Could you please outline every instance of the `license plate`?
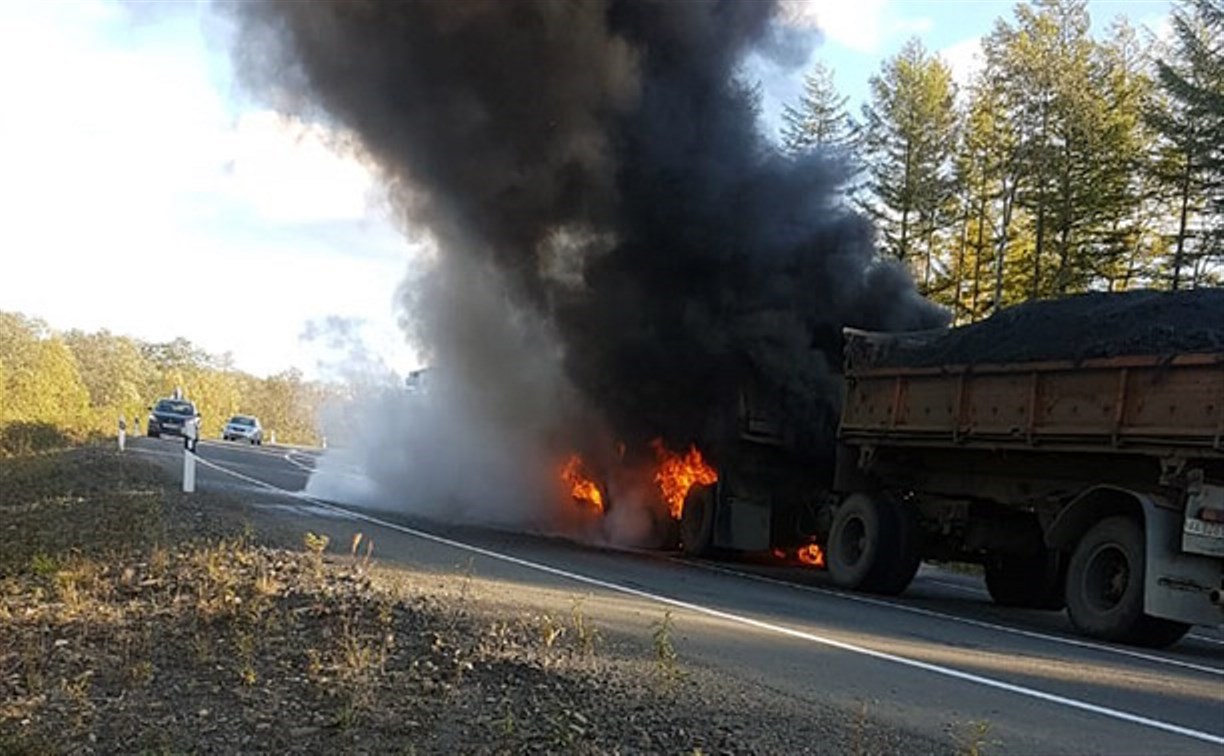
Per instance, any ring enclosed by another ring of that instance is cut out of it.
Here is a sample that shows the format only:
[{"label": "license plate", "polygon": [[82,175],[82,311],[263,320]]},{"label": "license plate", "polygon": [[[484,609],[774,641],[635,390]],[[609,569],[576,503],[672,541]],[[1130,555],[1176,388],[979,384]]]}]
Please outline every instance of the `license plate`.
[{"label": "license plate", "polygon": [[1224,539],[1224,523],[1210,523],[1195,519],[1189,518],[1185,520],[1184,531],[1185,533],[1207,537]]}]

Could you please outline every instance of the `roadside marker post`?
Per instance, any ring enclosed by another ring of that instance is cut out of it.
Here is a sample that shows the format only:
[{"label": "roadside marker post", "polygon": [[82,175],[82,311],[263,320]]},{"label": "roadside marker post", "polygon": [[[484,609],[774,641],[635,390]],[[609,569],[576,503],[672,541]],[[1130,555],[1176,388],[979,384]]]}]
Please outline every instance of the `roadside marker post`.
[{"label": "roadside marker post", "polygon": [[196,469],[196,456],[195,452],[199,434],[199,421],[197,417],[183,423],[184,451],[183,488],[184,493],[193,493],[195,489]]},{"label": "roadside marker post", "polygon": [[193,452],[185,447],[184,456],[183,481],[183,492],[192,494],[195,490],[196,466],[196,458]]},{"label": "roadside marker post", "polygon": [[118,442],[118,448],[121,453],[125,450],[126,424],[125,417],[121,414],[118,421],[118,432],[117,436]]}]

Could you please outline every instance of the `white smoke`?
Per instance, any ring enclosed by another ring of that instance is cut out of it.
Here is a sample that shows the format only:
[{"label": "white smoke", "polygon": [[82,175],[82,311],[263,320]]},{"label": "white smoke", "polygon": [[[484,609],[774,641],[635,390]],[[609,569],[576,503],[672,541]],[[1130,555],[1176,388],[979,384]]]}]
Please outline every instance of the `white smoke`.
[{"label": "white smoke", "polygon": [[557,501],[545,476],[548,467],[541,458],[536,465],[523,464],[523,437],[491,424],[471,411],[473,406],[462,388],[443,384],[415,394],[396,388],[356,395],[343,409],[346,423],[355,429],[346,446],[325,450],[306,489],[310,495],[372,509],[389,510],[446,521],[539,529],[556,517],[550,510]]},{"label": "white smoke", "polygon": [[[337,318],[312,324],[303,335],[326,345],[336,357],[321,370],[345,383],[347,398],[326,408],[321,421],[330,445],[318,460],[305,491],[311,496],[372,510],[398,513],[453,524],[470,524],[563,535],[605,544],[655,546],[666,540],[671,523],[662,515],[658,490],[649,470],[631,470],[619,465],[615,446],[597,416],[584,411],[562,370],[562,351],[543,319],[516,305],[495,269],[461,256],[432,256],[423,272],[410,277],[399,292],[406,337],[432,364],[406,381],[389,370],[362,341],[360,327]],[[559,472],[567,455],[580,450],[610,499],[606,517],[575,503]]]},{"label": "white smoke", "polygon": [[318,461],[306,490],[311,496],[372,509],[391,511],[453,523],[467,523],[599,538],[600,527],[592,513],[574,505],[559,478],[559,465],[569,447],[565,434],[578,407],[576,396],[562,372],[560,347],[543,320],[515,304],[496,269],[461,256],[432,257],[426,269],[401,286],[399,303],[407,338],[431,363],[415,387],[389,375],[382,362],[372,357],[350,322],[315,323],[306,334],[352,359],[333,366],[328,373],[343,377],[349,394],[346,400],[327,408],[323,416],[324,432],[332,443]]}]

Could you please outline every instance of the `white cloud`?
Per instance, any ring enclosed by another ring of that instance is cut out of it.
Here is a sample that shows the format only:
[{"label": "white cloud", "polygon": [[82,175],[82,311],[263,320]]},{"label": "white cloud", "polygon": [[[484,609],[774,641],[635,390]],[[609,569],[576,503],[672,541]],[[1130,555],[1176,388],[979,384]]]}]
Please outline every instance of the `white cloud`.
[{"label": "white cloud", "polygon": [[1147,31],[1157,43],[1164,45],[1172,43],[1175,37],[1171,13],[1151,14],[1138,18],[1134,24],[1139,28]]},{"label": "white cloud", "polygon": [[300,223],[330,220],[356,220],[367,216],[370,203],[377,191],[377,184],[369,169],[347,151],[346,137],[333,134],[316,125],[307,125],[265,110],[242,115],[229,134],[229,150],[227,168],[230,192],[258,212],[261,217],[272,223]]},{"label": "white cloud", "polygon": [[781,17],[786,24],[819,29],[827,39],[851,50],[862,53],[878,53],[889,39],[928,32],[933,26],[932,20],[925,17],[906,17],[903,13],[905,5],[891,0],[858,0],[854,2],[839,0],[782,0]]},{"label": "white cloud", "polygon": [[131,29],[113,4],[83,1],[74,3],[0,4],[0,90],[6,93],[6,113],[0,124],[0,198],[6,220],[0,227],[0,308],[44,317],[55,327],[105,328],[151,340],[186,336],[213,352],[233,351],[240,367],[262,373],[298,366],[311,369],[315,359],[298,338],[305,321],[332,314],[367,320],[389,363],[403,370],[415,361],[395,326],[392,297],[414,252],[381,214],[375,176],[343,146],[344,137],[258,110],[241,110],[224,94],[231,85],[223,50],[209,50],[193,14],[175,14]]},{"label": "white cloud", "polygon": [[980,37],[975,36],[950,45],[938,51],[938,55],[948,64],[955,82],[961,91],[967,90],[975,75],[985,66]]}]

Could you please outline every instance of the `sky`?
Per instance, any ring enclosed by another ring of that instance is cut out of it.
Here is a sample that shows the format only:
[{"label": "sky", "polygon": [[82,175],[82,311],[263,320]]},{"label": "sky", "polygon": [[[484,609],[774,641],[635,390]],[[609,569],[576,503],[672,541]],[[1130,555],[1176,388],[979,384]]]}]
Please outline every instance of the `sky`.
[{"label": "sky", "polygon": [[[908,39],[917,36],[928,50],[939,54],[950,66],[957,84],[965,87],[981,64],[979,40],[990,33],[999,17],[1011,21],[1017,2],[1007,0],[781,0],[792,5],[791,15],[797,23],[816,25],[822,40],[814,49],[806,67],[819,60],[833,70],[836,87],[848,98],[847,106],[856,118],[869,95],[869,78],[878,73],[884,61],[896,54]],[[1088,0],[1094,35],[1106,35],[1113,20],[1122,15],[1135,27],[1144,27],[1160,37],[1167,33],[1171,2],[1167,0]],[[776,132],[780,125],[780,113],[785,104],[796,102],[802,91],[802,72],[786,71],[764,65],[750,72],[762,81],[765,94],[763,106],[766,129]]]},{"label": "sky", "polygon": [[[402,236],[374,174],[339,135],[282,118],[244,94],[230,60],[231,27],[205,3],[186,0],[1,0],[0,5],[0,89],[5,99],[0,141],[0,309],[40,317],[57,329],[107,330],[155,342],[184,336],[212,353],[230,353],[236,367],[262,376],[294,367],[311,377],[331,377],[344,354],[320,334],[356,334],[372,357],[402,375],[422,362],[397,328],[396,289],[411,269],[427,263],[428,253]],[[976,42],[1000,16],[1010,17],[1013,3],[984,0],[791,0],[797,23],[817,25],[822,40],[811,56],[828,64],[855,112],[866,98],[868,78],[913,34],[946,58],[962,83],[972,75]],[[1159,32],[1169,12],[1167,0],[1097,0],[1089,4],[1097,34],[1118,14]],[[765,89],[763,129],[774,134],[782,105],[797,98],[804,68],[753,67]]]}]

